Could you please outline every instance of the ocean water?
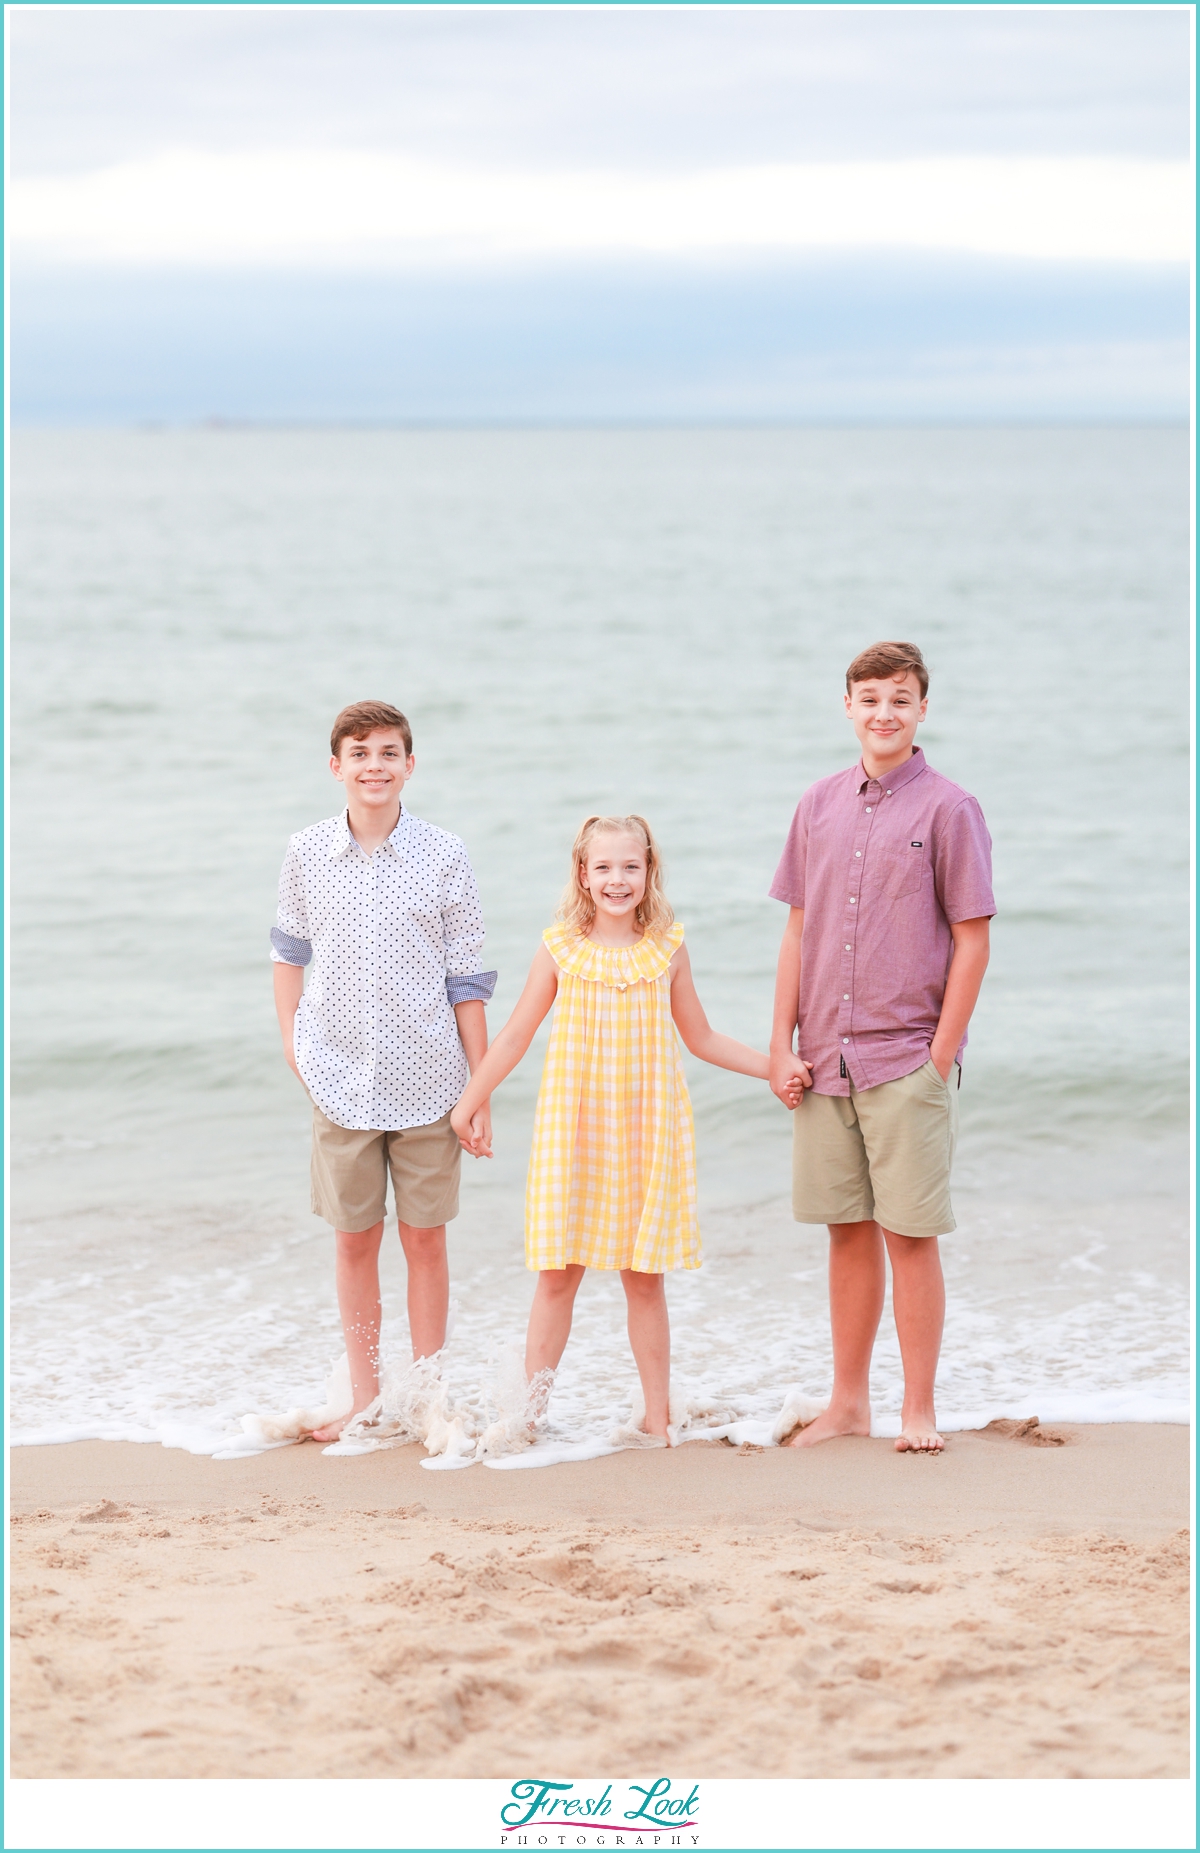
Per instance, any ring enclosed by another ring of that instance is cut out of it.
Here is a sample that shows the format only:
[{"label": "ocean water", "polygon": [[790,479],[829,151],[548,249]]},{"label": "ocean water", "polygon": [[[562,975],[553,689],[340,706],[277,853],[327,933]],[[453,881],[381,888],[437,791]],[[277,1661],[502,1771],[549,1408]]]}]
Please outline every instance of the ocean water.
[{"label": "ocean water", "polygon": [[[17,432],[12,452],[12,979],[11,1408],[16,1439],[132,1438],[221,1452],[247,1416],[316,1405],[339,1346],[330,1232],[307,1209],[307,1104],[279,1055],[266,947],[287,834],[338,808],[326,766],[328,723],[343,702],[373,694],[398,702],[415,725],[414,811],[464,837],[481,883],[502,1023],[556,902],[575,825],[589,809],[643,810],[660,835],[703,1000],[716,1026],[765,1047],[782,910],[766,894],[793,807],[806,784],[856,757],[840,701],[845,662],[874,637],[915,637],[934,671],[925,752],[980,797],[994,837],[998,921],[964,1075],[939,1411],[948,1429],[1031,1412],[1046,1420],[1187,1420],[1189,1404],[1188,1083],[1188,446],[1182,429],[898,429]],[[830,1377],[823,1234],[789,1219],[789,1118],[761,1084],[688,1061],[697,1121],[705,1268],[669,1280],[676,1380],[696,1426],[770,1422],[790,1384],[820,1397]],[[496,1159],[465,1167],[462,1214],[450,1233],[456,1324],[443,1364],[447,1408],[473,1433],[492,1418],[533,1287],[522,1258],[521,1195],[540,1055],[539,1044],[496,1099]],[[634,1386],[618,1281],[589,1278],[551,1408],[548,1449],[599,1450]],[[385,1359],[398,1378],[407,1350],[400,1248],[385,1246]],[[896,1428],[902,1380],[887,1310],[872,1379],[879,1432]]]}]

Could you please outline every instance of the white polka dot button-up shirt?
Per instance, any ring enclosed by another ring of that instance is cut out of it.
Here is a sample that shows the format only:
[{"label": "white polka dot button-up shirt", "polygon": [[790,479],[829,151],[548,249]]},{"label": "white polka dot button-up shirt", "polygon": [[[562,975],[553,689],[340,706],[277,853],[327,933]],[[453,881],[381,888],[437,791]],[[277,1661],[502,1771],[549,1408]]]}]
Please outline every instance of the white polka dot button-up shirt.
[{"label": "white polka dot button-up shirt", "polygon": [[295,1050],[299,1070],[315,1102],[329,1118],[345,1128],[390,1130],[433,1123],[452,1108],[470,1077],[452,1005],[491,996],[496,974],[479,971],[484,926],[475,877],[460,839],[402,810],[396,830],[371,856],[354,840],[344,811],[291,837],[280,878],[277,924],[271,935],[273,961],[313,967],[295,1019]]}]

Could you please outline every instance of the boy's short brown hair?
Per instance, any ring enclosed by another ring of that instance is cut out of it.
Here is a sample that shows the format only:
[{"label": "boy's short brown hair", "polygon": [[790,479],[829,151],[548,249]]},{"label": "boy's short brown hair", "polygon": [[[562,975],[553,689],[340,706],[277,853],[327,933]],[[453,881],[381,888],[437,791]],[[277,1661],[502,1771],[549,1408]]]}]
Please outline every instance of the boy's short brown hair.
[{"label": "boy's short brown hair", "polygon": [[910,642],[889,641],[873,644],[858,654],[847,669],[846,688],[848,696],[854,684],[871,679],[896,676],[910,671],[916,675],[923,701],[928,694],[929,674],[920,649]]},{"label": "boy's short brown hair", "polygon": [[345,738],[366,739],[371,732],[380,729],[392,729],[401,733],[407,756],[412,754],[412,736],[410,724],[403,713],[389,703],[368,700],[350,704],[338,714],[331,731],[331,752],[334,758],[340,758],[340,747]]}]

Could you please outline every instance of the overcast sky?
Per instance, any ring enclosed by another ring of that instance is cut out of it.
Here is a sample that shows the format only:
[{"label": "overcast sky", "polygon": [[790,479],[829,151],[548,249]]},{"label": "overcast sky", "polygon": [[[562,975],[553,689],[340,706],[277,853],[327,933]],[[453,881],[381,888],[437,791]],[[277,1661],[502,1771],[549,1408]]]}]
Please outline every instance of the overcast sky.
[{"label": "overcast sky", "polygon": [[1190,11],[1171,7],[590,8],[104,7],[9,9],[14,411],[18,418],[622,416],[1181,416],[1188,400]]},{"label": "overcast sky", "polygon": [[12,156],[16,174],[81,171],[179,146],[229,150],[311,147],[388,149],[442,163],[669,168],[788,161],[857,160],[954,154],[1186,158],[1189,146],[1189,12],[1183,8],[950,9],[853,11],[771,8],[356,11],[345,9],[10,8]]}]

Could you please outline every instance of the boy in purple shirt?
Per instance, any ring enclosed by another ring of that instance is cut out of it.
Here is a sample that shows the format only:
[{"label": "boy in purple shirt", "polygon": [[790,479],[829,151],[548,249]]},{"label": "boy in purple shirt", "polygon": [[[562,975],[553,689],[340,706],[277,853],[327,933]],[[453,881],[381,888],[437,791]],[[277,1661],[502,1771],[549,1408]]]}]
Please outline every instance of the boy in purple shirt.
[{"label": "boy in purple shirt", "polygon": [[905,1383],[899,1451],[940,1452],[933,1393],[946,1303],[937,1238],[955,1228],[949,1193],[965,1035],[988,962],[992,896],[989,835],[977,800],[932,769],[913,742],[927,707],[928,671],[913,644],[888,642],[863,650],[847,671],[846,709],[862,748],[861,763],[809,787],[798,805],[770,894],[791,908],[779,956],[771,1050],[771,1086],[786,1105],[794,1073],[793,1037],[812,1080],[794,1114],[793,1211],[797,1221],[829,1224],[834,1384],[828,1408],[791,1443],[805,1447],[838,1435],[870,1433],[869,1368],[885,1290],[885,1249],[893,1269],[893,1303]]}]

